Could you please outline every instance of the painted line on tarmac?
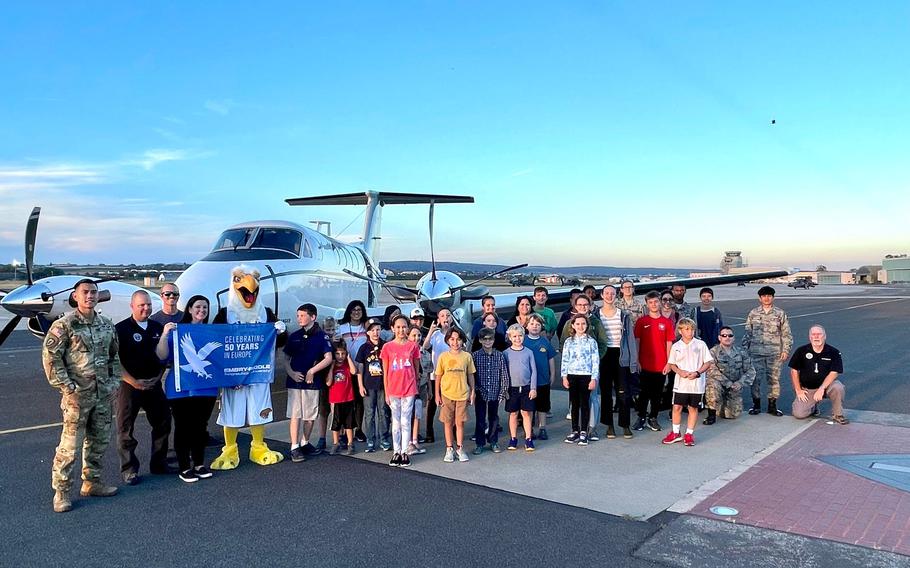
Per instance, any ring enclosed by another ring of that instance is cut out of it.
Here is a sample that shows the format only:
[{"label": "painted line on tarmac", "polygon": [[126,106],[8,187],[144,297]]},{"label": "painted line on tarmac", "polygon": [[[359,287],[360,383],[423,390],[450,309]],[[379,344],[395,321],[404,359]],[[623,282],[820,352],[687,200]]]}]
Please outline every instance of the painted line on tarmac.
[{"label": "painted line on tarmac", "polygon": [[[46,429],[63,426],[63,422],[57,422],[55,423],[51,423],[4,430],[0,430],[0,436],[10,434]],[[145,410],[141,410],[136,416],[145,414]],[[116,419],[115,413],[112,417],[112,425]]]},{"label": "painted line on tarmac", "polygon": [[[907,298],[898,298],[894,299],[891,299],[879,301],[843,308],[813,312],[805,314],[792,315],[788,316],[788,319],[794,319],[826,314],[863,308],[886,303],[891,303],[903,300]],[[745,325],[745,322],[734,324],[730,327],[740,327]]]},{"label": "painted line on tarmac", "polygon": [[4,435],[37,430],[63,426],[62,422],[57,423],[53,423],[19,428],[0,431],[0,435]]},{"label": "painted line on tarmac", "polygon": [[12,354],[16,354],[36,352],[41,352],[43,348],[39,347],[35,347],[33,348],[11,348],[0,351],[0,355],[4,354],[8,354],[12,357]]}]

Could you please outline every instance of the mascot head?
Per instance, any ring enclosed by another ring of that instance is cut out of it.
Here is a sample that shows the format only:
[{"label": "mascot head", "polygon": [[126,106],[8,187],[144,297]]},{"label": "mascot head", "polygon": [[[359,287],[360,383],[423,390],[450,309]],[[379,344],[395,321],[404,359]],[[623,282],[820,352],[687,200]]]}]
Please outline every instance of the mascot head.
[{"label": "mascot head", "polygon": [[245,265],[241,265],[234,268],[231,272],[231,282],[229,287],[227,307],[227,323],[254,323],[265,322],[267,318],[265,307],[259,300],[260,284],[260,272],[256,269]]},{"label": "mascot head", "polygon": [[231,300],[236,299],[243,308],[250,309],[256,305],[258,299],[260,274],[258,270],[245,265],[241,265],[232,269],[230,290]]}]

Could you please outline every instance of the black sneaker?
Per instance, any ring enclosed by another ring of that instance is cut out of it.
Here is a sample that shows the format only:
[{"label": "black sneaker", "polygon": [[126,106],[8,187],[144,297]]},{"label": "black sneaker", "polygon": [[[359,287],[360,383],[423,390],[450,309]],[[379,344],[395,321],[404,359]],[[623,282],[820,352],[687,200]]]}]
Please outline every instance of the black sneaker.
[{"label": "black sneaker", "polygon": [[606,438],[609,439],[615,439],[616,435],[615,430],[613,426],[608,426],[606,433]]},{"label": "black sneaker", "polygon": [[577,443],[580,437],[578,432],[570,432],[566,437],[564,440],[565,443],[573,444]]},{"label": "black sneaker", "polygon": [[178,474],[179,479],[187,483],[193,483],[198,481],[199,479],[192,469],[188,469],[183,471]]},{"label": "black sneaker", "polygon": [[578,438],[577,445],[582,446],[587,446],[588,444],[588,440],[587,433],[583,431],[582,431],[578,434]]},{"label": "black sneaker", "polygon": [[399,454],[395,453],[396,454],[393,454],[389,461],[389,466],[392,467],[396,467],[400,466],[401,462],[401,458]]},{"label": "black sneaker", "polygon": [[299,447],[303,455],[306,456],[313,455],[317,453],[316,448],[308,442],[307,443]]},{"label": "black sneaker", "polygon": [[651,418],[647,420],[647,424],[648,428],[655,432],[660,431],[661,431],[661,428],[657,419],[655,418]]},{"label": "black sneaker", "polygon": [[624,426],[623,431],[623,436],[625,439],[629,439],[633,438],[633,434],[630,428]]},{"label": "black sneaker", "polygon": [[213,472],[204,465],[199,465],[201,466],[196,466],[193,470],[193,472],[198,478],[203,479],[207,479],[213,477]]},{"label": "black sneaker", "polygon": [[357,442],[364,443],[366,442],[366,438],[365,434],[361,430],[357,430],[355,434],[355,439]]},{"label": "black sneaker", "polygon": [[639,418],[636,422],[633,428],[636,431],[643,431],[646,425],[646,419],[644,418]]},{"label": "black sneaker", "polygon": [[291,462],[298,463],[306,461],[306,458],[304,454],[304,450],[300,447],[295,448],[290,451]]},{"label": "black sneaker", "polygon": [[411,464],[409,455],[405,453],[400,455],[399,463],[399,467],[410,467]]}]

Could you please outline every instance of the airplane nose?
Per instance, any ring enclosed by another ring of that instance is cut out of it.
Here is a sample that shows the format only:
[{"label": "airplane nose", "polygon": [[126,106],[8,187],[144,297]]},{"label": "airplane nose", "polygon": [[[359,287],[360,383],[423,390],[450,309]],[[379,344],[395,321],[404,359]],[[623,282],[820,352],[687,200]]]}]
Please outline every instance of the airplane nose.
[{"label": "airplane nose", "polygon": [[44,284],[34,284],[19,287],[4,296],[0,301],[0,306],[13,314],[24,317],[33,317],[39,314],[49,312],[53,305],[53,299],[44,300],[41,295],[51,292]]}]

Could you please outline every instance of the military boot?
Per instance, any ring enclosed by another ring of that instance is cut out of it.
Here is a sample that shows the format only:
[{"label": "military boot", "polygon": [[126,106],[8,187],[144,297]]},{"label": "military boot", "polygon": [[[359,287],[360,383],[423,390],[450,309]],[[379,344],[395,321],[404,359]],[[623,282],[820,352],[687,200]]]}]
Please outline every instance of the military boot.
[{"label": "military boot", "polygon": [[757,415],[761,413],[761,402],[759,398],[752,398],[752,408],[748,412],[749,415]]},{"label": "military boot", "polygon": [[784,415],[783,412],[777,409],[776,402],[777,399],[769,398],[768,401],[768,414],[780,417]]},{"label": "military boot", "polygon": [[72,508],[72,503],[68,494],[68,491],[56,490],[53,500],[53,508],[54,512],[60,513],[69,512]]},{"label": "military boot", "polygon": [[707,409],[707,417],[703,421],[703,425],[711,425],[715,424],[716,420],[716,409]]},{"label": "military boot", "polygon": [[84,481],[81,488],[80,495],[84,497],[89,497],[93,496],[100,497],[107,497],[115,495],[119,488],[112,486],[107,486],[99,482],[94,482]]}]

